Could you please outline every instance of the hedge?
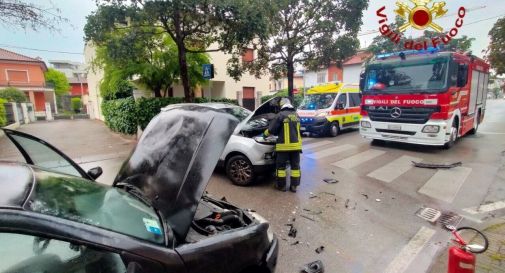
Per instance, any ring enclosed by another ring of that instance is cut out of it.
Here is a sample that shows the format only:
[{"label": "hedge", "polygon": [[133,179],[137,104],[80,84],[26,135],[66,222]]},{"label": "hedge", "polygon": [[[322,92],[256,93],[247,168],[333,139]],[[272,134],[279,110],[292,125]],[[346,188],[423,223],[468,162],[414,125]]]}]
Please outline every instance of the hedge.
[{"label": "hedge", "polygon": [[0,90],[0,98],[6,100],[7,102],[11,102],[22,103],[27,101],[27,98],[24,92],[19,89],[13,87],[9,87],[2,90]]},{"label": "hedge", "polygon": [[7,119],[6,110],[4,104],[5,103],[7,103],[7,100],[4,99],[0,99],[0,127],[5,126],[7,123]]},{"label": "hedge", "polygon": [[[136,101],[132,98],[110,100],[102,102],[102,112],[105,118],[106,125],[112,130],[124,134],[135,134],[137,130],[137,125],[143,129],[146,127],[153,117],[157,115],[163,107],[172,104],[183,103],[185,98],[177,97],[170,97],[168,98],[141,98]],[[238,101],[224,98],[217,98],[212,100],[212,102],[218,102],[229,103],[238,105]],[[209,102],[209,100],[205,98],[195,98],[195,103],[202,103]]]},{"label": "hedge", "polygon": [[[272,95],[269,95],[261,97],[261,102],[263,103],[269,100],[274,97],[288,97],[288,91],[287,89],[283,89]],[[303,99],[303,91],[302,93],[296,94],[294,94],[294,100],[293,105],[296,107],[298,107],[301,103]]]},{"label": "hedge", "polygon": [[81,103],[81,98],[75,97],[76,98],[71,98],[71,104],[72,110],[76,113],[78,113],[82,106]]}]

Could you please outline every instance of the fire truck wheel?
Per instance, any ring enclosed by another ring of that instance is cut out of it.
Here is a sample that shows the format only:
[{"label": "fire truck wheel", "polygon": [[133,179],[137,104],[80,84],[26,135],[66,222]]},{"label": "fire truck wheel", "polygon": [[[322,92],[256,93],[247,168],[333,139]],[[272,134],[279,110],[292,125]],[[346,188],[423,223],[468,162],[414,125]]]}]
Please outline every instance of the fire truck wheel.
[{"label": "fire truck wheel", "polygon": [[458,137],[458,126],[456,121],[454,121],[452,126],[451,129],[450,138],[448,142],[446,144],[445,142],[444,148],[446,149],[450,149],[455,143]]},{"label": "fire truck wheel", "polygon": [[477,119],[475,127],[471,130],[469,132],[470,135],[475,135],[477,133],[481,117],[481,115],[480,110],[477,116]]},{"label": "fire truck wheel", "polygon": [[328,130],[328,135],[331,137],[336,137],[340,132],[340,128],[338,122],[332,122],[329,127]]}]

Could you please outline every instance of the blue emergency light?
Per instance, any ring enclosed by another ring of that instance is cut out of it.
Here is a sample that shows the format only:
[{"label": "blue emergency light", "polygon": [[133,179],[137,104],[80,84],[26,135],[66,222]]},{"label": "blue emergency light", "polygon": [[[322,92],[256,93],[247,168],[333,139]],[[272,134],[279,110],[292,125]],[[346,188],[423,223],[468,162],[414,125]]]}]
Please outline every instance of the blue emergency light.
[{"label": "blue emergency light", "polygon": [[400,54],[404,53],[404,56],[413,55],[432,54],[433,54],[440,51],[441,49],[438,47],[428,47],[426,50],[422,49],[423,50],[409,50],[396,52],[386,53],[376,55],[376,58],[379,59],[384,59],[395,56],[400,56]]}]

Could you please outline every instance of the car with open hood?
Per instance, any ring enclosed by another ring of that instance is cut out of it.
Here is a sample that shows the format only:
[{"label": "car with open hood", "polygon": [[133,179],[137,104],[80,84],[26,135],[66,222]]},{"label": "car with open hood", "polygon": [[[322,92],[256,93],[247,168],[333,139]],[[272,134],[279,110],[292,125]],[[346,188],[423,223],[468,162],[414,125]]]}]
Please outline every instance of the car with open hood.
[{"label": "car with open hood", "polygon": [[93,181],[102,173],[99,167],[86,172],[60,151],[44,141],[25,133],[4,129],[4,133],[17,146],[27,163],[0,162],[0,251],[0,273],[41,272],[188,272],[225,273],[274,272],[278,250],[278,243],[267,221],[255,212],[239,208],[224,200],[216,200],[206,194],[205,189],[222,152],[239,121],[233,115],[208,106],[180,105],[162,111],[148,125],[135,148],[124,163],[110,187]]}]

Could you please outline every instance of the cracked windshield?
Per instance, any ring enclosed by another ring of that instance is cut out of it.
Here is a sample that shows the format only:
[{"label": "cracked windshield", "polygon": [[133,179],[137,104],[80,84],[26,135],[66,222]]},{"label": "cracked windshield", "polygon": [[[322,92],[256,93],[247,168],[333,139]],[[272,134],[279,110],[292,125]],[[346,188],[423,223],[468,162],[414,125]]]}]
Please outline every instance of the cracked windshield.
[{"label": "cracked windshield", "polygon": [[60,272],[65,273],[393,273],[505,273],[505,18],[503,0],[125,0],[0,0],[0,273]]}]

